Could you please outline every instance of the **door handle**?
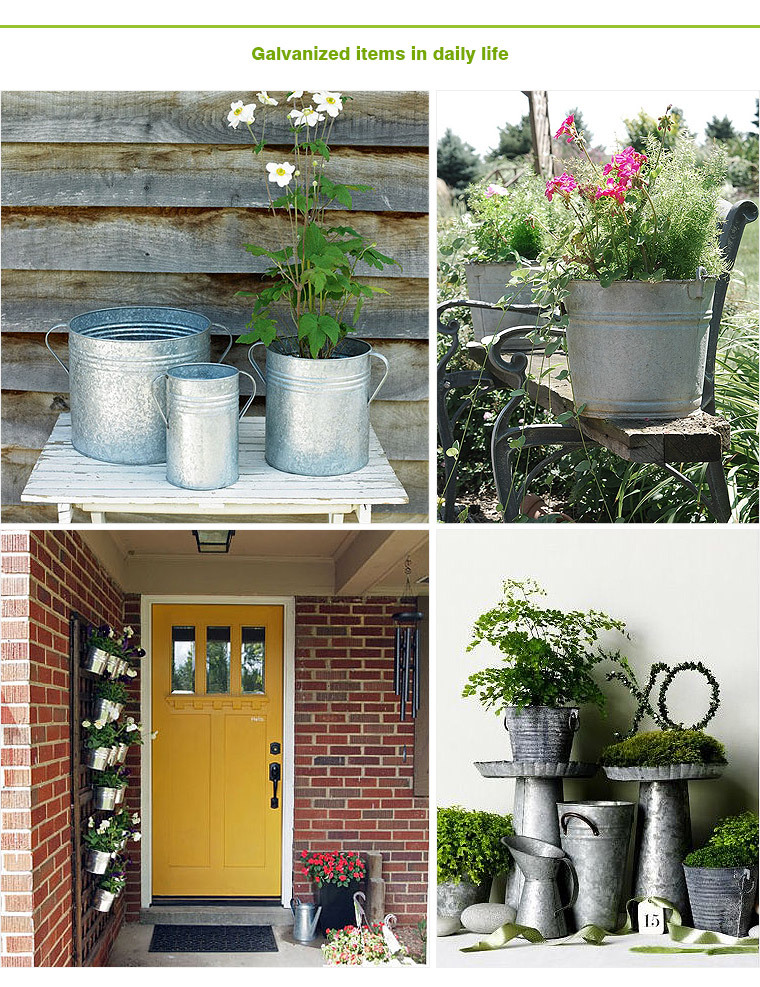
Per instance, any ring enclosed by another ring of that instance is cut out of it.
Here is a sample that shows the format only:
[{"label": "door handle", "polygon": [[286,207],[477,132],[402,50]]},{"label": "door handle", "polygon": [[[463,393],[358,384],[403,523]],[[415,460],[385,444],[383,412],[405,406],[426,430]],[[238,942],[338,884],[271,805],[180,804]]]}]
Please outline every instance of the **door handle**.
[{"label": "door handle", "polygon": [[277,762],[272,762],[269,766],[269,779],[272,783],[273,787],[273,792],[272,797],[270,800],[270,807],[274,809],[278,808],[279,802],[277,792],[278,788],[278,784],[281,778],[281,765]]}]

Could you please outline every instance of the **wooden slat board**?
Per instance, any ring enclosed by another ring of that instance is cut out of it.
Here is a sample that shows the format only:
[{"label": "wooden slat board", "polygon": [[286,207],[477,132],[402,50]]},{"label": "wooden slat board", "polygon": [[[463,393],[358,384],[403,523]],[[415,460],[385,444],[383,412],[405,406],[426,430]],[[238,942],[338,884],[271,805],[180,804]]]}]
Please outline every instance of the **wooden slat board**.
[{"label": "wooden slat board", "polygon": [[[730,425],[725,419],[699,412],[685,418],[648,425],[636,422],[625,422],[620,420],[580,418],[583,433],[628,461],[639,463],[699,463],[719,460],[730,445]],[[556,355],[549,359],[542,357],[531,357],[526,385],[530,399],[538,402],[539,406],[558,414],[574,410],[571,385],[567,379],[557,381],[555,373],[567,368],[567,359]],[[545,375],[550,366],[552,375]]]},{"label": "wooden slat board", "polygon": [[[65,136],[66,142],[105,143],[115,141],[152,144],[171,143],[210,144],[250,146],[250,136],[245,128],[232,129],[225,120],[232,101],[255,98],[255,92],[178,92],[5,91],[2,96],[2,142],[57,143]],[[331,145],[382,146],[428,148],[428,102],[426,92],[355,92],[333,130]],[[290,144],[290,133],[280,104],[268,117],[266,127],[269,142]],[[269,94],[284,104],[285,92]]]}]

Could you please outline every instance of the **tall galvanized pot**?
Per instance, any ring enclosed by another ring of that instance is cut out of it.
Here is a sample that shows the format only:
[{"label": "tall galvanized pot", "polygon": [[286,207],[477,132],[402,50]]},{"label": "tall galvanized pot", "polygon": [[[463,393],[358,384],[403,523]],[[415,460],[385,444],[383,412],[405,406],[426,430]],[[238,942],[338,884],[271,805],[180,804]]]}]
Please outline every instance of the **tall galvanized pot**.
[{"label": "tall galvanized pot", "polygon": [[203,315],[175,308],[134,306],[94,311],[77,316],[69,322],[69,367],[62,363],[47,343],[51,333],[66,327],[65,323],[53,327],[46,333],[46,346],[70,376],[70,400],[72,420],[72,443],[75,449],[93,459],[114,463],[138,465],[164,462],[166,457],[166,437],[164,423],[151,398],[151,383],[158,374],[180,364],[210,360],[211,322]]},{"label": "tall galvanized pot", "polygon": [[574,707],[560,707],[528,706],[524,708],[508,707],[505,711],[504,724],[509,733],[513,759],[517,761],[538,761],[558,763],[569,762],[572,748],[574,732],[579,728],[579,710]]},{"label": "tall galvanized pot", "polygon": [[746,936],[752,922],[753,906],[757,896],[758,880],[758,865],[749,867],[706,868],[683,865],[694,924],[697,929],[714,931],[737,937]]},{"label": "tall galvanized pot", "polygon": [[[364,340],[345,338],[336,348],[334,356],[328,359],[311,359],[298,356],[298,341],[294,336],[274,340],[267,349],[265,382],[253,360],[254,343],[248,353],[254,371],[266,387],[265,459],[270,466],[288,473],[311,476],[326,476],[347,474],[365,467],[369,458],[369,405],[377,395],[389,372],[388,361]],[[385,364],[385,374],[370,397],[371,361],[373,357]]]},{"label": "tall galvanized pot", "polygon": [[578,897],[571,910],[576,930],[591,923],[613,932],[618,926],[618,919],[622,909],[624,884],[634,813],[634,803],[619,801],[564,801],[557,804],[562,849],[572,861],[578,876]]},{"label": "tall galvanized pot", "polygon": [[[514,263],[470,263],[464,265],[469,298],[495,304],[503,297],[507,298],[510,304],[528,305],[533,303],[532,293],[533,289],[530,280],[518,286],[508,284],[518,265]],[[502,330],[522,326],[526,326],[526,333],[546,322],[518,312],[485,310],[472,308],[471,313],[475,339],[479,341]],[[524,336],[515,336],[506,341],[503,349],[523,351],[542,347],[534,344]]]},{"label": "tall galvanized pot", "polygon": [[596,281],[572,280],[565,302],[569,318],[567,329],[568,359],[575,403],[587,417],[616,417],[636,419],[663,419],[684,417],[700,409],[715,279],[653,282],[617,281],[604,288]]},{"label": "tall galvanized pot", "polygon": [[[194,363],[175,367],[156,377],[153,384],[165,379],[165,416],[154,386],[153,399],[166,426],[167,434],[167,480],[175,486],[189,489],[210,490],[229,486],[237,481],[239,476],[238,460],[239,434],[238,424],[255,397],[256,385],[251,375],[232,366],[209,363]],[[241,372],[252,381],[253,393],[239,412],[239,376]]]}]

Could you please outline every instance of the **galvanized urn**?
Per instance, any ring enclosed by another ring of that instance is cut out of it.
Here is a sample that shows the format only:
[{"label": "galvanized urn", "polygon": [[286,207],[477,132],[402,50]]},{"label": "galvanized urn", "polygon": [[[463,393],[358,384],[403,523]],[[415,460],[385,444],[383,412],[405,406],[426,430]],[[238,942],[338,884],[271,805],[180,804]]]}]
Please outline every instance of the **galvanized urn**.
[{"label": "galvanized urn", "polygon": [[65,323],[53,327],[46,335],[46,345],[70,377],[70,399],[72,422],[72,443],[75,449],[88,457],[106,462],[137,465],[164,462],[166,457],[166,439],[164,423],[151,398],[151,383],[156,375],[178,365],[210,359],[210,335],[212,323],[203,315],[174,308],[134,306],[99,310],[77,316],[69,322],[69,367],[65,366],[50,348],[48,338],[51,333],[66,327]]},{"label": "galvanized urn", "polygon": [[[249,373],[228,365],[199,362],[175,367],[157,376],[153,382],[153,399],[166,427],[166,473],[168,481],[178,487],[200,490],[211,490],[229,486],[238,480],[239,422],[255,397],[256,383]],[[239,412],[239,377],[241,372],[252,381],[252,395]],[[165,417],[155,385],[165,380]]]},{"label": "galvanized urn", "polygon": [[[514,263],[470,263],[464,265],[469,298],[495,304],[503,297],[512,305],[533,305],[533,286],[529,279],[521,285],[508,284],[518,265]],[[544,324],[546,320],[538,320],[533,316],[517,312],[471,308],[471,314],[475,339],[479,341],[502,330],[522,326],[526,326],[526,334]],[[543,348],[543,343],[534,344],[523,335],[516,335],[506,341],[502,348],[508,351],[526,351]]]},{"label": "galvanized urn", "polygon": [[746,867],[694,867],[683,865],[694,925],[698,929],[718,932],[733,936],[745,937],[752,923],[753,909],[757,894],[758,882],[758,866]]},{"label": "galvanized urn", "polygon": [[663,419],[684,417],[700,409],[715,279],[686,281],[615,281],[604,289],[597,281],[571,280],[565,302],[569,319],[567,329],[568,360],[575,404],[586,417],[617,417],[637,419]]},{"label": "galvanized urn", "polygon": [[[345,338],[338,345],[333,356],[327,359],[309,359],[298,356],[298,341],[295,336],[275,340],[267,349],[265,381],[253,360],[254,343],[248,353],[254,371],[266,388],[265,459],[270,466],[288,473],[311,476],[327,476],[351,473],[366,466],[369,458],[369,407],[388,376],[388,361],[364,340]],[[370,397],[371,358],[379,359],[385,366],[383,378]]]},{"label": "galvanized urn", "polygon": [[572,916],[577,930],[592,923],[609,931],[616,930],[623,903],[624,882],[634,815],[634,803],[620,801],[571,801],[557,803],[562,848],[574,865],[578,878],[578,897],[572,908]]}]

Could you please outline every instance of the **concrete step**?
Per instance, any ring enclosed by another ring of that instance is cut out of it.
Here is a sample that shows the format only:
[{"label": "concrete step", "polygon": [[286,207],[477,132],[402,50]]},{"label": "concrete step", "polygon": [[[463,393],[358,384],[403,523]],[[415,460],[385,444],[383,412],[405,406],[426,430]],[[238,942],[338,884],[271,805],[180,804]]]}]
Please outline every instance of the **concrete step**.
[{"label": "concrete step", "polygon": [[160,924],[187,925],[254,925],[291,926],[294,919],[290,908],[267,905],[225,905],[153,905],[140,911],[140,923],[150,925]]}]

